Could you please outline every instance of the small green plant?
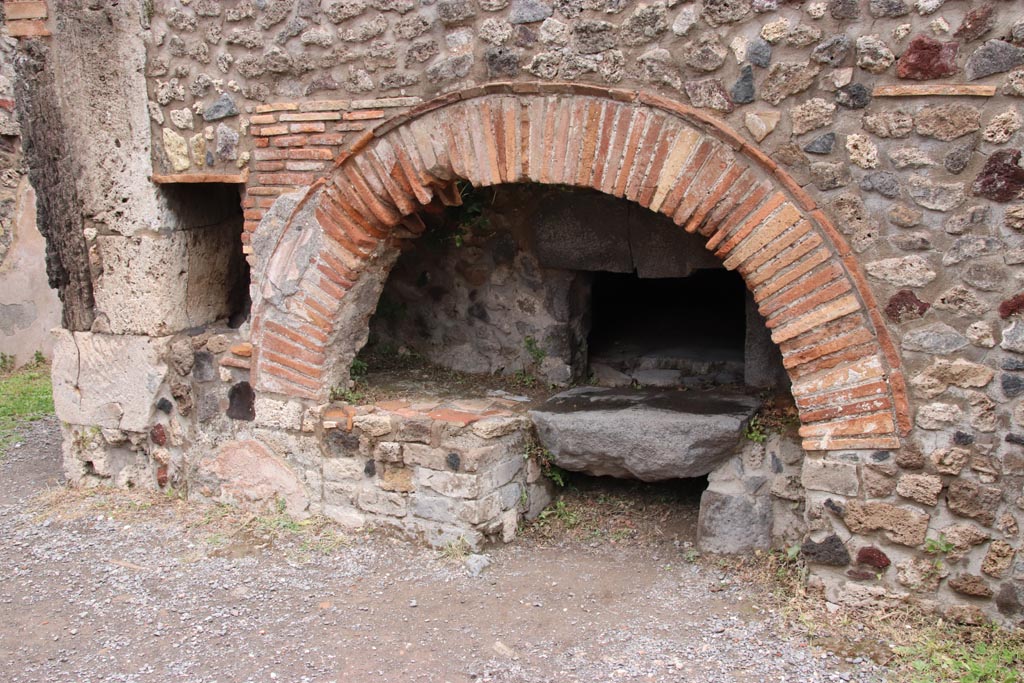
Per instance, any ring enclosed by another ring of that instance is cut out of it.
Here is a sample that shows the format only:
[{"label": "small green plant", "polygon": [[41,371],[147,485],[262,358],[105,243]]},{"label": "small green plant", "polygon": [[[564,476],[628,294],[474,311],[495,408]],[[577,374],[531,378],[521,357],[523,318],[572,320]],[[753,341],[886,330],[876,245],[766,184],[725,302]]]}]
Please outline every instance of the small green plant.
[{"label": "small green plant", "polygon": [[781,434],[794,429],[799,425],[798,412],[790,397],[764,393],[760,396],[762,404],[744,429],[744,435],[747,439],[756,443],[764,443],[771,434]]},{"label": "small green plant", "polygon": [[760,419],[756,414],[750,421],[744,431],[744,436],[749,440],[756,443],[764,443],[768,437],[768,433]]},{"label": "small green plant", "polygon": [[179,500],[177,499],[185,500],[187,496],[185,489],[179,489],[169,483],[163,490],[163,495],[169,500]]},{"label": "small green plant", "polygon": [[946,554],[955,549],[955,545],[946,538],[944,534],[939,534],[938,538],[930,537],[925,540],[924,549],[927,554],[937,555]]},{"label": "small green plant", "polygon": [[359,358],[355,358],[352,362],[350,368],[350,376],[354,379],[360,379],[365,377],[368,373],[368,364],[363,360]]},{"label": "small green plant", "polygon": [[553,519],[558,521],[568,528],[574,528],[579,524],[580,520],[579,513],[575,510],[571,509],[563,500],[559,500],[552,506],[546,509],[540,513],[539,518],[543,523],[548,522]]},{"label": "small green plant", "polygon": [[544,472],[545,476],[553,482],[558,488],[564,488],[567,483],[567,474],[564,470],[557,466],[552,464]]},{"label": "small green plant", "polygon": [[691,564],[696,563],[700,556],[700,552],[694,548],[690,548],[685,551],[683,556],[685,561]]},{"label": "small green plant", "polygon": [[15,363],[15,356],[0,352],[0,374],[5,374],[13,371]]},{"label": "small green plant", "polygon": [[937,558],[932,561],[931,566],[924,572],[923,581],[925,585],[931,584],[938,581],[948,573],[945,570],[945,566],[942,560]]},{"label": "small green plant", "polygon": [[461,205],[447,207],[444,217],[444,223],[436,230],[429,231],[426,236],[428,243],[438,247],[443,247],[449,242],[459,249],[475,236],[488,237],[493,233],[486,212],[488,201],[481,190],[464,181],[457,181],[456,187],[461,199]]},{"label": "small green plant", "polygon": [[537,385],[538,381],[534,375],[525,369],[520,369],[512,376],[511,383],[513,386],[522,388],[531,389]]},{"label": "small green plant", "polygon": [[525,455],[527,459],[534,458],[541,470],[541,473],[559,488],[564,488],[568,480],[568,474],[566,471],[554,464],[554,458],[553,454],[539,443],[535,441],[531,441],[527,448]]},{"label": "small green plant", "polygon": [[467,182],[459,181],[457,187],[461,197],[462,205],[454,208],[456,222],[466,233],[481,232],[487,232],[489,228],[489,221],[485,215],[487,203],[482,191]]},{"label": "small green plant", "polygon": [[330,399],[333,401],[342,401],[351,404],[355,404],[360,402],[365,399],[365,394],[355,386],[351,388],[342,388],[339,386],[332,389],[330,393]]},{"label": "small green plant", "polygon": [[290,517],[287,513],[287,501],[281,497],[275,497],[273,506],[274,511],[273,515],[257,517],[255,521],[258,528],[265,532],[273,533],[277,532],[286,531],[294,533],[299,531],[310,523],[309,520],[297,521]]},{"label": "small green plant", "polygon": [[46,358],[41,350],[36,350],[33,357],[33,365],[38,367],[46,364]]},{"label": "small green plant", "polygon": [[766,568],[774,574],[774,581],[778,590],[802,590],[805,584],[808,570],[801,556],[801,547],[798,543],[779,550],[772,550],[764,556]]},{"label": "small green plant", "polygon": [[76,450],[81,453],[86,451],[96,443],[101,434],[100,429],[94,426],[83,428],[76,432],[73,438],[73,443]]},{"label": "small green plant", "polygon": [[538,344],[537,340],[531,336],[527,336],[525,339],[525,347],[527,352],[536,364],[539,364],[543,361],[547,354]]}]

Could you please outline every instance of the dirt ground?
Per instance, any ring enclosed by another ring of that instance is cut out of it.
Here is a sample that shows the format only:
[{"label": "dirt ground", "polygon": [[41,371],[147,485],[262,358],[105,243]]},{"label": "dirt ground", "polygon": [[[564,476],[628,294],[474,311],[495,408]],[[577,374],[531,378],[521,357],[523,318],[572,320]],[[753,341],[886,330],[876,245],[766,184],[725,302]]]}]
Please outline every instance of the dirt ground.
[{"label": "dirt ground", "polygon": [[61,683],[187,681],[191,683],[259,682],[480,681],[524,682],[667,681],[885,681],[886,671],[863,653],[835,654],[813,645],[807,629],[794,627],[761,587],[723,558],[700,558],[692,546],[697,511],[694,491],[601,482],[580,482],[513,544],[485,550],[490,564],[476,575],[468,567],[483,560],[457,547],[438,552],[375,530],[350,535],[319,522],[298,525],[280,516],[254,517],[228,508],[189,506],[169,496],[123,491],[70,491],[60,486],[59,433],[53,419],[33,424],[0,464],[0,681]]}]

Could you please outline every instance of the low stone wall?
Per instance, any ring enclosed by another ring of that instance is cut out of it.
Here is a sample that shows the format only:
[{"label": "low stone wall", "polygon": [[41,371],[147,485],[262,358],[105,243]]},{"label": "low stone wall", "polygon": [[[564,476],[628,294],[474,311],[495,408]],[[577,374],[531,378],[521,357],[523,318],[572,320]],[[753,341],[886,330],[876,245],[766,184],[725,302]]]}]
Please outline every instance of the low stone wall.
[{"label": "low stone wall", "polygon": [[[551,485],[529,454],[532,426],[515,402],[500,398],[488,399],[390,401],[359,407],[341,404],[310,405],[255,396],[248,383],[250,346],[234,332],[206,330],[191,337],[150,338],[63,332],[59,337],[54,377],[58,413],[64,421],[65,472],[75,484],[172,488],[192,498],[245,506],[255,510],[276,511],[279,505],[297,518],[320,513],[348,527],[384,526],[441,546],[462,540],[475,548],[487,541],[510,541],[522,519],[535,517],[551,500]],[[133,392],[118,394],[118,386],[134,387]]]},{"label": "low stone wall", "polygon": [[529,457],[530,420],[502,406],[505,400],[426,400],[416,401],[390,401],[371,406],[328,409],[324,415],[323,511],[328,517],[349,525],[371,524],[389,526],[420,536],[432,545],[441,546],[461,539],[474,548],[487,540],[512,541],[523,518],[534,518],[551,500],[552,484],[542,477],[538,461]]}]

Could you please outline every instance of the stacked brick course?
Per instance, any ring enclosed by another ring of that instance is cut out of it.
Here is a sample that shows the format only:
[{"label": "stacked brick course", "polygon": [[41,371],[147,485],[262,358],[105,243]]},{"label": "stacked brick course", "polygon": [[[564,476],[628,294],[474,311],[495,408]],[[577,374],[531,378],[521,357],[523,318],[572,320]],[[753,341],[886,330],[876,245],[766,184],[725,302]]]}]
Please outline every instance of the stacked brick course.
[{"label": "stacked brick course", "polygon": [[48,11],[47,2],[40,0],[4,0],[3,6],[6,26],[8,35],[18,38],[27,37],[38,37],[49,36],[50,32],[47,26]]},{"label": "stacked brick course", "polygon": [[245,232],[242,243],[248,247],[250,236],[278,195],[305,188],[324,175],[332,168],[344,145],[357,135],[377,124],[387,116],[401,113],[422,100],[415,97],[350,100],[319,100],[270,103],[256,106],[249,120],[254,147],[252,168],[256,175],[246,185],[247,197],[242,201],[245,212]]}]

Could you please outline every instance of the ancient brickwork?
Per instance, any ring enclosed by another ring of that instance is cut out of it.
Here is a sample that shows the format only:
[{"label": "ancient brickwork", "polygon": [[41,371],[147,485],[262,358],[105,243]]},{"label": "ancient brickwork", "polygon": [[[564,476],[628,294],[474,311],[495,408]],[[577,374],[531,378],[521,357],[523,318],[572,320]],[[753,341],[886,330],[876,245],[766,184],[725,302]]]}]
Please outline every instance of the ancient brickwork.
[{"label": "ancient brickwork", "polygon": [[0,45],[0,266],[4,261],[13,240],[17,188],[24,174],[20,141],[21,129],[14,116],[14,42],[0,32],[0,39],[6,44]]},{"label": "ancient brickwork", "polygon": [[13,37],[38,37],[49,36],[50,32],[46,21],[49,14],[46,0],[4,0],[3,5],[5,27],[8,34]]},{"label": "ancient brickwork", "polygon": [[300,103],[286,102],[257,105],[250,120],[254,148],[252,166],[256,176],[247,184],[247,197],[243,205],[245,209],[245,233],[242,243],[249,245],[249,233],[253,232],[276,197],[280,194],[308,186],[328,171],[338,157],[345,142],[351,134],[359,134],[383,120],[389,112],[398,113],[421,101],[416,97],[354,100],[311,100]]},{"label": "ancient brickwork", "polygon": [[324,463],[324,510],[349,524],[358,526],[369,519],[424,536],[432,545],[443,546],[463,539],[474,547],[484,540],[513,539],[522,515],[533,517],[550,502],[552,484],[542,476],[537,459],[525,459],[530,422],[515,410],[515,403],[504,399],[449,401],[414,399],[382,402],[372,407],[333,409],[324,413],[328,459]]},{"label": "ancient brickwork", "polygon": [[[368,319],[401,246],[423,231],[418,212],[458,203],[455,180],[482,186],[513,182],[575,185],[626,198],[672,219],[744,278],[782,353],[800,411],[803,452],[775,442],[714,476],[703,516],[709,547],[735,548],[715,521],[738,512],[774,523],[773,538],[798,538],[833,601],[871,605],[890,596],[920,598],[962,620],[983,612],[1019,620],[1024,612],[1024,575],[1019,524],[1024,504],[1024,296],[1020,293],[1024,260],[1024,116],[1024,10],[1007,0],[706,0],[639,3],[620,0],[161,0],[143,8],[106,8],[107,43],[120,48],[118,64],[71,57],[73,43],[95,50],[87,31],[98,9],[73,8],[37,27],[63,30],[76,41],[50,40],[58,66],[82,79],[56,79],[65,92],[57,127],[98,138],[60,158],[71,167],[47,211],[62,220],[50,243],[88,247],[77,272],[97,292],[76,317],[57,379],[66,385],[67,459],[75,476],[162,486],[205,482],[210,495],[241,501],[238,487],[214,485],[241,462],[266,462],[279,487],[253,484],[249,491],[275,491],[306,511],[402,518],[429,473],[412,474],[413,492],[387,492],[379,443],[415,443],[368,435],[355,424],[324,429],[330,391],[346,384],[349,363],[366,341]],[[135,306],[137,292],[171,291],[193,257],[163,246],[181,239],[180,222],[121,149],[128,144],[148,158],[156,181],[245,183],[245,248],[253,269],[252,318],[235,331],[193,311],[190,297],[146,297],[161,306]],[[349,445],[373,481],[328,502],[328,442],[343,432],[360,441]],[[113,378],[136,387],[131,404],[112,404],[88,389],[84,377]],[[115,264],[138,262],[147,278],[119,278]],[[110,367],[120,349],[146,368]],[[373,512],[363,501],[388,498],[391,512]],[[231,444],[214,465],[201,466],[227,439]],[[145,58],[145,84],[127,66]],[[941,573],[924,547],[943,553]],[[120,115],[109,102],[132,102]]]},{"label": "ancient brickwork", "polygon": [[[697,111],[662,98],[620,91],[546,89],[551,95],[529,94],[530,88],[495,86],[428,102],[407,114],[408,126],[400,117],[363,138],[365,147],[351,146],[331,178],[310,200],[314,224],[296,219],[285,231],[273,256],[261,270],[269,287],[255,303],[253,333],[257,357],[255,387],[272,392],[322,400],[331,386],[348,380],[343,374],[358,348],[339,348],[335,332],[341,319],[349,315],[347,293],[391,238],[391,229],[458,177],[480,186],[523,181],[587,186],[629,199],[671,217],[688,232],[708,237],[707,247],[729,267],[739,269],[752,290],[793,379],[807,449],[896,448],[900,419],[907,420],[900,372],[888,337],[844,239],[812,200],[774,162],[758,152],[744,158],[752,146],[730,138]],[[311,325],[323,338],[306,337],[303,357],[273,351],[284,330]],[[299,272],[293,258],[294,242],[312,231],[323,234],[315,261]],[[264,302],[298,275],[297,292],[280,305],[267,306]]]},{"label": "ancient brickwork", "polygon": [[60,304],[54,292],[49,289],[46,275],[45,242],[36,228],[35,219],[36,214],[33,189],[28,180],[22,145],[22,129],[15,116],[15,84],[17,80],[14,61],[18,55],[17,43],[10,35],[6,25],[0,28],[0,358],[19,366],[31,362],[38,351],[49,357],[52,345],[49,339],[49,330],[60,323]]}]

